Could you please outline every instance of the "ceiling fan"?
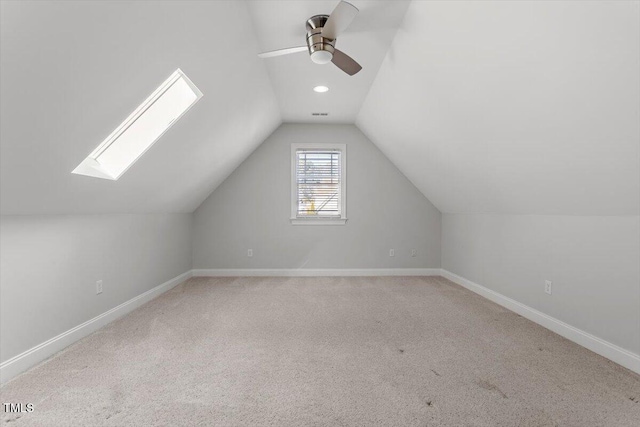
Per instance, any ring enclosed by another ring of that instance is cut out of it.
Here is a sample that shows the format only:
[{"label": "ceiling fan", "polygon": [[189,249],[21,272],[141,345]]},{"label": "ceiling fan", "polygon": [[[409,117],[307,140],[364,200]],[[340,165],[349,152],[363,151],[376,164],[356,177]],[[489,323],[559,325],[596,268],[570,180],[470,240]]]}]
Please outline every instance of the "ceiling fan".
[{"label": "ceiling fan", "polygon": [[258,56],[262,58],[267,58],[295,53],[304,51],[308,51],[313,62],[319,64],[325,64],[332,62],[339,68],[349,75],[353,75],[359,72],[362,68],[356,61],[341,51],[335,48],[335,43],[338,37],[349,25],[358,13],[358,9],[351,4],[345,1],[341,1],[336,7],[330,15],[317,15],[313,16],[306,21],[306,26],[307,32],[306,41],[307,45],[282,49],[261,53]]}]

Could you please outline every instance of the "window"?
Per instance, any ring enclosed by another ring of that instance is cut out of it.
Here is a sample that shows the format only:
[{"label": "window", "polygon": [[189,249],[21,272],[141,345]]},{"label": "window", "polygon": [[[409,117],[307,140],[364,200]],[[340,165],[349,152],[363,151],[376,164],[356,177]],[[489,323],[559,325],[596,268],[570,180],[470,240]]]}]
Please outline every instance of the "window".
[{"label": "window", "polygon": [[71,173],[106,179],[116,180],[134,164],[168,129],[198,101],[203,95],[182,71],[178,69],[157,89]]},{"label": "window", "polygon": [[315,225],[346,224],[346,144],[292,144],[291,152],[292,156],[291,220],[292,224],[308,224]]}]

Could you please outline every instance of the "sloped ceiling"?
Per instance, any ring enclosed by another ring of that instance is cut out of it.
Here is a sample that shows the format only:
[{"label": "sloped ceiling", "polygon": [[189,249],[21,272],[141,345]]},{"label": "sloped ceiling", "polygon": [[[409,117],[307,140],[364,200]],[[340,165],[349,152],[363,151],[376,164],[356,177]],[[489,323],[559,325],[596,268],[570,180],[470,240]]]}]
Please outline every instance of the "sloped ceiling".
[{"label": "sloped ceiling", "polygon": [[[348,0],[360,11],[347,29],[336,41],[336,47],[354,58],[364,68],[354,76],[347,75],[332,64],[318,65],[311,61],[307,52],[271,58],[264,60],[277,97],[284,122],[321,123],[353,123],[367,94],[397,30],[402,21],[408,5],[409,0]],[[261,51],[268,51],[287,47],[306,46],[306,19],[318,14],[330,14],[340,1],[336,0],[289,1],[285,0],[256,0],[249,2],[249,8]],[[318,85],[325,85],[330,89],[327,93],[317,94],[311,89]],[[328,116],[313,117],[312,112],[328,113]]]},{"label": "sloped ceiling", "polygon": [[640,205],[640,2],[557,1],[515,2],[412,1],[384,62],[355,123],[442,212],[464,213],[603,215],[638,215]]},{"label": "sloped ceiling", "polygon": [[[3,2],[1,13],[1,206],[3,214],[109,213],[148,212],[192,212],[282,121],[264,63],[256,55],[259,51],[246,3],[237,1],[103,1]],[[70,174],[72,170],[155,89],[178,67],[205,93],[203,98],[162,137],[131,169],[115,182]]]},{"label": "sloped ceiling", "polygon": [[[257,52],[304,43],[304,20],[314,13],[330,13],[337,1],[183,1],[1,2],[1,105],[0,198],[2,214],[191,212],[283,121],[308,122],[309,110],[326,109],[332,113],[326,121],[355,123],[441,211],[519,214],[640,215],[640,2],[416,1],[411,2],[352,0],[361,12],[338,45],[366,67],[362,73],[351,78],[327,66],[314,66],[304,55],[260,60]],[[105,181],[69,173],[176,68],[181,68],[203,92],[205,96],[148,151],[119,181]],[[332,90],[323,98],[310,91],[315,84],[328,84]]]}]

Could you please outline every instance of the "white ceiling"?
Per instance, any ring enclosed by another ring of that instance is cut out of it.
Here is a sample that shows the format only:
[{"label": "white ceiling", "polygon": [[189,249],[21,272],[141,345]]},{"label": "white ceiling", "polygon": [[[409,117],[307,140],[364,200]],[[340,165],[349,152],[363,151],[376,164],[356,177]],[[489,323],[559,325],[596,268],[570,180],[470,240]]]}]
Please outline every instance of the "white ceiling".
[{"label": "white ceiling", "polygon": [[[354,58],[364,68],[357,74],[350,77],[332,64],[318,65],[313,63],[306,52],[284,56],[264,59],[285,122],[348,123],[353,123],[364,100],[406,11],[409,0],[349,0],[360,11],[346,32],[337,39],[336,47]],[[339,0],[295,1],[268,1],[258,0],[249,2],[249,8],[261,52],[289,47],[306,45],[305,21],[315,14],[330,14]],[[318,85],[324,85],[330,88],[329,92],[320,95],[311,90]],[[329,112],[328,117],[312,117],[311,112]]]},{"label": "white ceiling", "polygon": [[[1,116],[0,187],[2,214],[192,212],[282,121],[264,63],[256,56],[259,50],[245,2],[232,1],[176,1],[6,2],[1,3]],[[183,117],[117,182],[70,174],[74,168],[178,67],[205,93],[203,98]]]},{"label": "white ceiling", "polygon": [[355,123],[442,212],[469,213],[600,215],[639,215],[640,206],[640,2],[576,1],[507,2],[413,1]]},{"label": "white ceiling", "polygon": [[[354,122],[441,211],[519,214],[640,215],[640,2],[417,1],[352,1],[361,12],[336,45],[363,65],[364,70],[352,78],[331,65],[314,65],[305,53],[266,60],[257,59],[257,52],[304,44],[304,21],[313,14],[330,13],[338,1],[184,1],[0,2],[1,107],[0,188],[2,214],[191,212],[282,122]],[[205,96],[118,181],[107,181],[69,173],[176,68],[181,68],[203,92]],[[326,95],[311,92],[318,83],[331,87]],[[312,118],[312,111],[330,112],[328,118]]]}]

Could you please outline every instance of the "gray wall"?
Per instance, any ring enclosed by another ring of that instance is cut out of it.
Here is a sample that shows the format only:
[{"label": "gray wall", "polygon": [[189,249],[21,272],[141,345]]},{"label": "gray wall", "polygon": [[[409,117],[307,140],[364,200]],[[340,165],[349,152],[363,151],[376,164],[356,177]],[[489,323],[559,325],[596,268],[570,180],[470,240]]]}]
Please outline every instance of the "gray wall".
[{"label": "gray wall", "polygon": [[[0,359],[4,361],[82,323],[191,269],[191,248],[192,214],[124,215],[1,216],[0,222]],[[95,291],[95,281],[103,279],[104,292],[98,296]]]},{"label": "gray wall", "polygon": [[[442,267],[447,270],[556,318],[580,329],[640,355],[640,216],[589,216],[497,215],[472,215],[442,214]],[[553,281],[553,292],[551,296],[544,293],[544,279]]]},{"label": "gray wall", "polygon": [[[440,266],[440,213],[354,125],[283,124],[221,185],[208,198],[194,213],[194,231],[193,266],[198,269],[215,268],[423,268]],[[291,143],[310,143],[332,142],[347,144],[347,224],[342,226],[295,226],[290,224],[290,151]],[[389,248],[395,248],[396,257],[389,257]],[[248,248],[253,249],[253,258],[246,257]],[[413,248],[417,249],[417,258],[410,257]]]}]

